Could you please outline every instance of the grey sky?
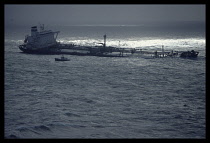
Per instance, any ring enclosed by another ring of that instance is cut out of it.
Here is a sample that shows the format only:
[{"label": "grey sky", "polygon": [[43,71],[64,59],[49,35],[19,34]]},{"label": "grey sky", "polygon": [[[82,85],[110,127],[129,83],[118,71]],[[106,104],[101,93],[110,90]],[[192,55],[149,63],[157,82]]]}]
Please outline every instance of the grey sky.
[{"label": "grey sky", "polygon": [[32,25],[40,23],[49,24],[63,24],[67,25],[84,24],[139,24],[147,22],[159,21],[163,22],[184,21],[205,21],[205,5],[5,5],[5,24],[18,24],[23,25],[27,24]]}]

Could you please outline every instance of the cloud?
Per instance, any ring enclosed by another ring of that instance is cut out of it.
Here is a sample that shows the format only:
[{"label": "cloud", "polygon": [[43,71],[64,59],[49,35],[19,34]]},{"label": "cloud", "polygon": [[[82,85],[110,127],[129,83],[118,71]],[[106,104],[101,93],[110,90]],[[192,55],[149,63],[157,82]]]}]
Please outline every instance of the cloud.
[{"label": "cloud", "polygon": [[72,25],[79,24],[138,24],[146,22],[153,22],[160,21],[158,22],[183,21],[205,21],[205,5],[5,5],[5,24],[11,24],[32,25],[40,23],[51,24],[74,24]]}]

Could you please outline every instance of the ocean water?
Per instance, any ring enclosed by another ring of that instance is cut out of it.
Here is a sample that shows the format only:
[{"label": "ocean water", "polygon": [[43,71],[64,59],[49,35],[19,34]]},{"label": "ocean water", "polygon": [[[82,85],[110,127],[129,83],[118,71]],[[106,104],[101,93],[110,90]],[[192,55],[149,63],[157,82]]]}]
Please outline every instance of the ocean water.
[{"label": "ocean water", "polygon": [[19,27],[5,27],[5,66],[4,74],[5,80],[4,87],[5,91],[4,98],[4,130],[5,138],[206,138],[206,102],[205,98],[206,94],[206,77],[205,28],[201,28],[194,26],[189,27],[184,25],[163,27],[159,26],[140,26],[134,25],[130,26],[120,25],[99,26],[89,25],[72,26],[56,25],[45,27],[54,30],[60,30],[58,41],[65,43],[73,43],[81,45],[97,45],[98,42],[103,42],[103,35],[107,34],[107,46],[116,46],[128,48],[140,48],[146,50],[160,50],[163,44],[165,50],[178,50],[182,51],[195,50],[200,52],[197,59],[169,58],[147,58],[147,56],[137,55],[126,57],[103,57],[64,55],[72,60],[65,62],[57,62],[53,59],[61,55],[35,55],[22,53],[17,46],[22,43],[26,34],[30,34],[30,27],[25,26]]}]

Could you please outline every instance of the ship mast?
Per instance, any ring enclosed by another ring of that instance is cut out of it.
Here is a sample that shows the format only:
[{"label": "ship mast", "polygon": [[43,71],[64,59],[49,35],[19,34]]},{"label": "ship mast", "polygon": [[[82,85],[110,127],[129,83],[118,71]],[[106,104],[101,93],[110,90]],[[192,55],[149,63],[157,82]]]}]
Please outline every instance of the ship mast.
[{"label": "ship mast", "polygon": [[104,47],[106,47],[106,33],[104,36]]}]

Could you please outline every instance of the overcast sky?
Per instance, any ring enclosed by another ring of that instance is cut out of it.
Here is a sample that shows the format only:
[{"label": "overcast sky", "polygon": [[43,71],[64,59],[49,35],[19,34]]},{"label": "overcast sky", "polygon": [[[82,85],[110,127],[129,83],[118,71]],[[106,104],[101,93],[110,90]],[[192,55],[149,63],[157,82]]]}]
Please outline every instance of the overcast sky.
[{"label": "overcast sky", "polygon": [[37,25],[38,23],[49,24],[78,25],[82,25],[91,24],[95,25],[100,24],[120,24],[124,25],[129,24],[133,25],[149,22],[161,21],[161,22],[184,21],[205,21],[205,5],[176,5],[169,5],[5,5],[5,24],[33,25]]}]

